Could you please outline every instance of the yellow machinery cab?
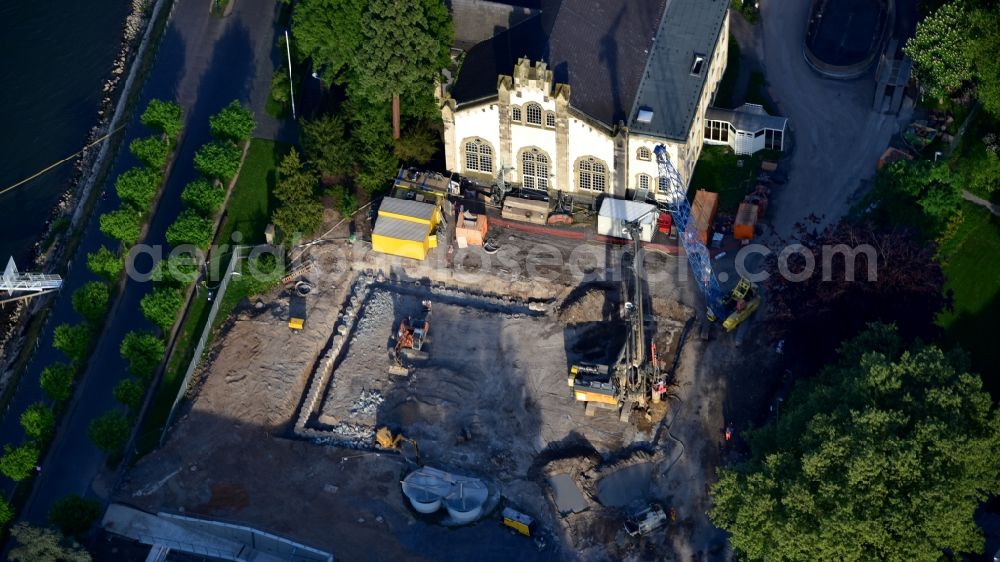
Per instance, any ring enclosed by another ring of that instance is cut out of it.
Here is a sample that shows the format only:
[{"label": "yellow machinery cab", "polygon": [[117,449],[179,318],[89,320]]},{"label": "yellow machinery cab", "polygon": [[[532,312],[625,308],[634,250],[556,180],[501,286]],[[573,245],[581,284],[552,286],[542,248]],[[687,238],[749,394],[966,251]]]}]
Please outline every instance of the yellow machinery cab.
[{"label": "yellow machinery cab", "polygon": [[291,317],[288,323],[288,327],[293,330],[302,330],[304,326],[304,318],[299,318]]},{"label": "yellow machinery cab", "polygon": [[530,537],[534,528],[534,520],[529,516],[506,506],[502,511],[502,520],[503,524],[515,530],[521,534]]}]

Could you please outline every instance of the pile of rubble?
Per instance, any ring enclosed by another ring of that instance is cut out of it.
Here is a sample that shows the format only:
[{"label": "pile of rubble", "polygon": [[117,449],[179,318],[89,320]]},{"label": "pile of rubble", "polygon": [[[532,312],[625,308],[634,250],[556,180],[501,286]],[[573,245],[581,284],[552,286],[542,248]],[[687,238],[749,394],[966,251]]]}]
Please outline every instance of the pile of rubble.
[{"label": "pile of rubble", "polygon": [[381,392],[377,390],[369,390],[365,389],[360,395],[350,406],[350,417],[363,416],[371,416],[375,414],[378,407],[383,403],[384,398]]}]

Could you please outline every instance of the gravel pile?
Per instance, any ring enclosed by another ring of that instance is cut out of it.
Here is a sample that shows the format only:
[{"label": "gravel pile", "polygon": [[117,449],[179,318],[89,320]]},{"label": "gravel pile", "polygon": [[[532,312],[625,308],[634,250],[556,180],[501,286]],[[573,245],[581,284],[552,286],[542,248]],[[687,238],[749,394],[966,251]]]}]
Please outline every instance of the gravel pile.
[{"label": "gravel pile", "polygon": [[376,290],[371,292],[367,300],[364,304],[364,313],[358,320],[355,329],[351,344],[359,338],[372,337],[378,335],[376,332],[380,330],[385,318],[394,315],[394,305],[392,295],[387,292],[379,290]]},{"label": "gravel pile", "polygon": [[377,409],[383,402],[384,398],[381,392],[377,390],[363,390],[359,397],[351,404],[350,411],[351,418],[359,415],[366,416],[374,415]]},{"label": "gravel pile", "polygon": [[370,448],[374,442],[374,430],[369,426],[350,423],[339,423],[331,429],[329,437],[318,438],[313,441],[317,444],[324,445],[332,445],[351,448]]}]

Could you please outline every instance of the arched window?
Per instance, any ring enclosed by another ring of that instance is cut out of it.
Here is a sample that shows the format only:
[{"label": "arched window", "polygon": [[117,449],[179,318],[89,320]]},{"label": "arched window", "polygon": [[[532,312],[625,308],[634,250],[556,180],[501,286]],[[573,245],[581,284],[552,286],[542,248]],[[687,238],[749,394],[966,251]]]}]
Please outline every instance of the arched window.
[{"label": "arched window", "polygon": [[480,139],[474,139],[466,142],[465,147],[465,168],[469,171],[493,173],[493,150],[490,144]]},{"label": "arched window", "polygon": [[[523,187],[546,190],[548,189],[549,171],[549,157],[537,149],[528,149],[523,151],[522,156],[522,162],[521,177]],[[529,107],[529,120],[530,118],[530,105]]]},{"label": "arched window", "polygon": [[584,157],[578,161],[578,187],[581,189],[602,192],[606,191],[607,185],[607,167],[603,162],[592,157]]},{"label": "arched window", "polygon": [[538,125],[542,125],[542,110],[540,105],[534,104],[529,104],[526,108],[526,114],[528,124]]},{"label": "arched window", "polygon": [[516,106],[512,108],[512,121],[517,122],[521,122],[522,116],[521,108]]},{"label": "arched window", "polygon": [[644,190],[648,191],[651,187],[651,177],[647,174],[639,174],[637,180],[637,185],[638,189]]},{"label": "arched window", "polygon": [[549,112],[545,114],[546,122],[546,126],[554,128],[556,124],[555,116],[553,112]]},{"label": "arched window", "polygon": [[637,151],[637,159],[647,161],[651,160],[651,151],[646,147],[639,147]]},{"label": "arched window", "polygon": [[670,192],[669,180],[665,177],[662,176],[658,178],[658,193],[662,194]]}]

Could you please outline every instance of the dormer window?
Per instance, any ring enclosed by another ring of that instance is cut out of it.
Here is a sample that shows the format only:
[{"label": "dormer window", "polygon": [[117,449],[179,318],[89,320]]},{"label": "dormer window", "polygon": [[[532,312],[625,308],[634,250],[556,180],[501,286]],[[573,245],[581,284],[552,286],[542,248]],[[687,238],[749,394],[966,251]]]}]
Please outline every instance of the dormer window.
[{"label": "dormer window", "polygon": [[695,53],[691,68],[691,75],[696,76],[700,76],[704,70],[705,62],[705,55]]}]

